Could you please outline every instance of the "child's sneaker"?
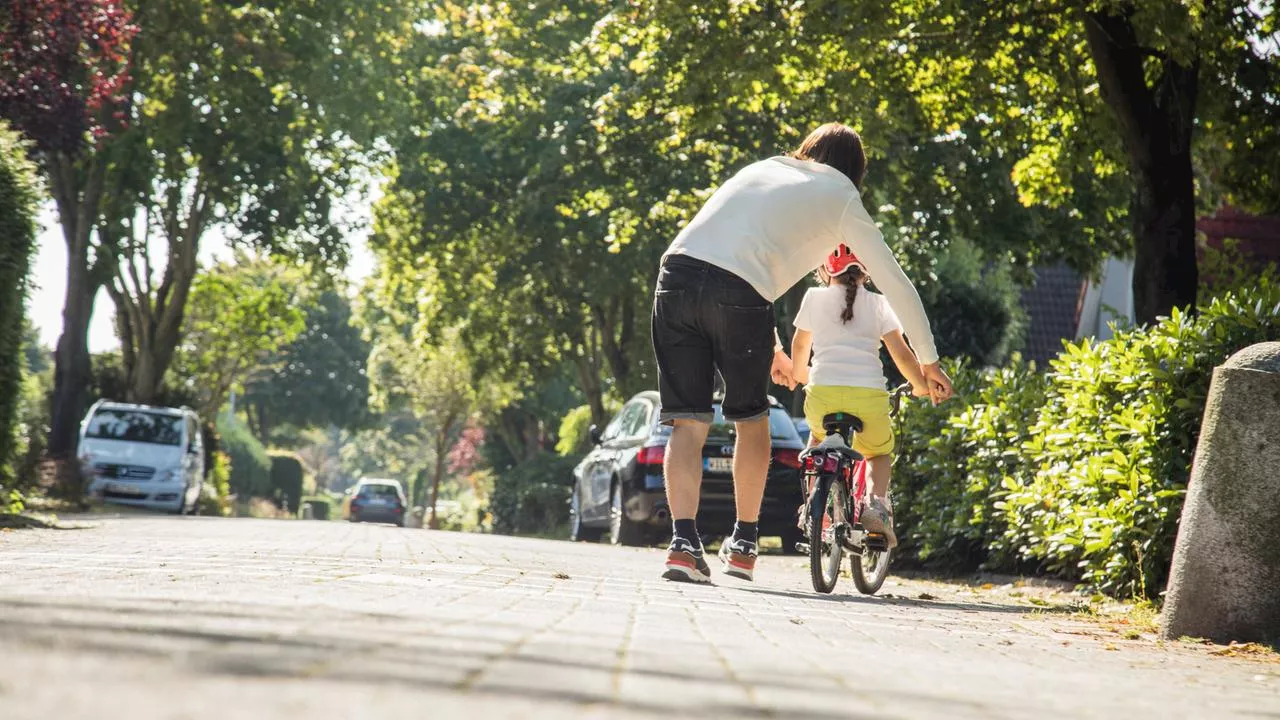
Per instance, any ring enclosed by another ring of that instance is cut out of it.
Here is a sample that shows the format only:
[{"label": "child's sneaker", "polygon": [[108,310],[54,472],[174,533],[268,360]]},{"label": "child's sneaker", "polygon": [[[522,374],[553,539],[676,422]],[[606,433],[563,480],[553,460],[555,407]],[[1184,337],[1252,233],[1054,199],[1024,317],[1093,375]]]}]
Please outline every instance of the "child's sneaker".
[{"label": "child's sneaker", "polygon": [[731,537],[721,544],[718,555],[723,564],[723,571],[728,575],[750,581],[753,580],[754,568],[758,553],[756,543]]},{"label": "child's sneaker", "polygon": [[862,514],[862,526],[869,533],[879,533],[885,535],[887,547],[891,549],[897,546],[897,540],[893,525],[893,512],[886,499],[873,496]]},{"label": "child's sneaker", "polygon": [[685,582],[702,583],[709,583],[711,579],[711,571],[703,556],[703,550],[700,544],[696,546],[688,540],[677,536],[673,538],[669,547],[666,563],[666,569],[662,577],[669,580]]}]

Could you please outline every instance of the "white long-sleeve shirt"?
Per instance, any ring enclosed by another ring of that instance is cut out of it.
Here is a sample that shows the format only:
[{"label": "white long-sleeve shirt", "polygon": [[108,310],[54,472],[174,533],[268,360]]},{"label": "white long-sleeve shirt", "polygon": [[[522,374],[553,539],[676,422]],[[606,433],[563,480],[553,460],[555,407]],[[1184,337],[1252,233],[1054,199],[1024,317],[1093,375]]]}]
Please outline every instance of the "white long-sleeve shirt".
[{"label": "white long-sleeve shirt", "polygon": [[885,243],[881,232],[864,208],[858,190],[847,176],[829,165],[781,156],[750,164],[721,186],[675,239],[665,255],[686,255],[729,271],[751,284],[762,296],[772,302],[822,264],[841,242],[853,250],[900,320],[921,363],[928,364],[938,361],[933,335],[919,295]]}]

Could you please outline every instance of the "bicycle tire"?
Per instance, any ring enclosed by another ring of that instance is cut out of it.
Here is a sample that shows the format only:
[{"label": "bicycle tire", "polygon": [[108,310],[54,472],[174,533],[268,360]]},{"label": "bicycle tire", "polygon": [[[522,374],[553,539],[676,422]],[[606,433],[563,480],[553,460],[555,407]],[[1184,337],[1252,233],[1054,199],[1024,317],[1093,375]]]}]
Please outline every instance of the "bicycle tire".
[{"label": "bicycle tire", "polygon": [[876,593],[881,587],[886,577],[892,557],[892,549],[887,549],[883,551],[873,551],[864,547],[862,555],[851,555],[852,577],[855,585],[861,594],[871,595]]},{"label": "bicycle tire", "polygon": [[[834,537],[824,537],[824,519],[827,515],[829,500],[834,499],[838,507],[841,502],[844,488],[842,484],[833,482],[833,478],[827,477],[818,479],[809,505],[808,530],[810,544],[809,551],[811,578],[815,591],[826,594],[833,591],[838,581],[844,550]],[[833,528],[839,518],[833,515],[830,524]],[[835,492],[830,492],[834,486]]]}]

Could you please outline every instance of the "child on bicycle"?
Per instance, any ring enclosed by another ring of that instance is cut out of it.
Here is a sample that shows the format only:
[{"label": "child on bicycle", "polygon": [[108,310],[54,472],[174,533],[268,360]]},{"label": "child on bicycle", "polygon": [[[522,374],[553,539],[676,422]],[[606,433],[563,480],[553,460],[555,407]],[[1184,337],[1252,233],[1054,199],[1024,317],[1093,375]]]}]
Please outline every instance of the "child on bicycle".
[{"label": "child on bicycle", "polygon": [[[805,416],[810,428],[810,446],[816,445],[826,437],[821,423],[825,414],[846,412],[862,419],[863,429],[856,433],[851,447],[866,458],[873,493],[862,519],[866,531],[884,533],[889,547],[896,547],[892,510],[887,495],[891,477],[891,457],[895,441],[890,418],[889,398],[879,352],[882,340],[901,373],[911,383],[914,396],[930,394],[916,354],[904,341],[901,323],[885,298],[864,288],[868,277],[865,267],[846,245],[841,245],[827,259],[818,272],[826,287],[808,289],[794,321],[796,332],[791,343],[795,380],[806,385]],[[813,367],[808,367],[812,350]]]}]

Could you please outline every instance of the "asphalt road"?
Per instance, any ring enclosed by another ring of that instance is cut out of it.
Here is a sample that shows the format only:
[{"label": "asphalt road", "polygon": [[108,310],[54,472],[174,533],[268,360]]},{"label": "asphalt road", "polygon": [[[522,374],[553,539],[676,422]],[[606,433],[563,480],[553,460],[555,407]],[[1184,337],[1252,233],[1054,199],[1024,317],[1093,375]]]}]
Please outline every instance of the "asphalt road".
[{"label": "asphalt road", "polygon": [[879,597],[858,597],[846,577],[831,597],[812,593],[803,559],[763,557],[754,585],[718,575],[711,588],[661,581],[661,551],[329,522],[134,517],[83,522],[83,528],[0,531],[0,719],[70,718],[514,718],[651,717],[814,718],[1280,717],[1280,663],[1215,655],[1219,650],[1108,629],[1059,607],[1073,598],[1028,588],[983,588],[891,577]]}]

